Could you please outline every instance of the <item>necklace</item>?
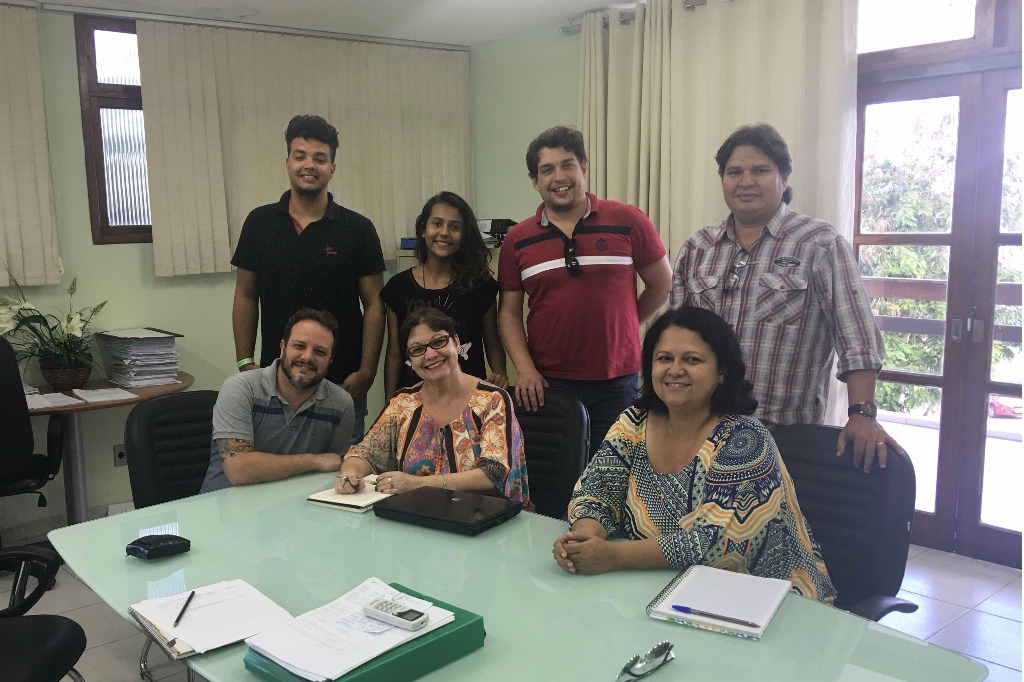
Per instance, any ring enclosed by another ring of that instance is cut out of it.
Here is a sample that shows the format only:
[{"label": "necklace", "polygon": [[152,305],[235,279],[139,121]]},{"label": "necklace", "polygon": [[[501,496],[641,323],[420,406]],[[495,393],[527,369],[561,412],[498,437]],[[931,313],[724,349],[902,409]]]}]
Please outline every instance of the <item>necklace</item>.
[{"label": "necklace", "polygon": [[446,310],[450,308],[452,304],[451,297],[451,292],[447,291],[451,286],[453,279],[453,272],[449,271],[447,283],[443,287],[435,288],[428,287],[427,274],[427,269],[423,263],[421,266],[422,288],[426,291],[433,292],[446,291],[443,298],[438,294],[432,306],[442,310]]},{"label": "necklace", "polygon": [[[451,286],[454,274],[452,270],[449,270],[447,281],[443,286],[429,287],[427,276],[428,271],[424,263],[419,266],[422,282],[422,288],[433,291],[446,289]],[[439,283],[439,278],[435,278],[435,285]]]}]

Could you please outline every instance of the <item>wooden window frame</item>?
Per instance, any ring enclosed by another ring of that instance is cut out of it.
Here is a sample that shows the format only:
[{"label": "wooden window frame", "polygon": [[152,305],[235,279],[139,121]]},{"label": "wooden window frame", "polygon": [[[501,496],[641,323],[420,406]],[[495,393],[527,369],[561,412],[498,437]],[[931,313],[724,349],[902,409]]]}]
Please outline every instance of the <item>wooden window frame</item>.
[{"label": "wooden window frame", "polygon": [[101,30],[136,34],[135,20],[92,16],[75,15],[75,26],[86,171],[93,244],[152,243],[152,225],[110,226],[108,215],[100,117],[101,108],[142,110],[142,97],[141,86],[100,83],[97,79],[94,31]]}]

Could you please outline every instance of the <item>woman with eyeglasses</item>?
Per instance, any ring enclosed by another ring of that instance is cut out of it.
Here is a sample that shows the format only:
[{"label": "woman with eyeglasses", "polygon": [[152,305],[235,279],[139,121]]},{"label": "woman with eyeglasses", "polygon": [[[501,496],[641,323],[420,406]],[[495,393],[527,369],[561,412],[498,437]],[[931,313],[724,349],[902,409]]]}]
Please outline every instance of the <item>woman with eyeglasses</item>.
[{"label": "woman with eyeglasses", "polygon": [[435,308],[421,308],[410,312],[398,330],[399,342],[413,370],[423,380],[419,385],[399,390],[361,441],[348,449],[335,482],[335,490],[344,495],[364,489],[363,478],[372,473],[378,474],[376,490],[386,493],[403,493],[422,486],[490,493],[523,502],[525,508],[531,509],[521,431],[508,394],[502,389],[464,373],[460,367],[458,350],[460,341],[451,318]]},{"label": "woman with eyeglasses", "polygon": [[[460,361],[463,371],[503,388],[508,386],[506,356],[498,335],[496,301],[498,286],[489,269],[490,254],[483,240],[473,210],[462,197],[452,192],[443,191],[428,199],[415,222],[416,241],[415,252],[419,264],[392,277],[382,290],[381,297],[386,306],[388,338],[384,367],[385,396],[390,399],[399,387],[415,385],[419,379],[407,364],[403,364],[397,331],[410,311],[423,307],[439,308],[455,321],[455,328],[460,340]],[[492,370],[488,375],[485,359]]]},{"label": "woman with eyeglasses", "polygon": [[[711,310],[685,306],[665,313],[648,330],[641,352],[642,385],[636,402],[619,417],[577,484],[568,508],[569,531],[554,540],[553,555],[559,566],[569,573],[597,574],[624,568],[684,568],[697,564],[790,581],[802,596],[831,603],[836,593],[806,519],[802,516],[792,481],[769,431],[752,416],[756,407],[737,338],[728,324]],[[611,533],[626,541],[609,542]]]}]

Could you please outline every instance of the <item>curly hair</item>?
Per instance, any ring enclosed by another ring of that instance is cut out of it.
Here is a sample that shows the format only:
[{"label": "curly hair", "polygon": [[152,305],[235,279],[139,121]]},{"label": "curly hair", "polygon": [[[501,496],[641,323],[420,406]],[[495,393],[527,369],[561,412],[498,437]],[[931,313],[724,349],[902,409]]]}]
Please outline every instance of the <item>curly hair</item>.
[{"label": "curly hair", "polygon": [[[752,125],[745,125],[738,128],[729,136],[716,153],[715,158],[718,165],[719,176],[723,176],[726,165],[736,147],[746,145],[755,147],[762,153],[770,158],[777,167],[782,178],[787,180],[792,172],[792,157],[787,144],[778,131],[772,126],[766,123],[760,123]],[[793,196],[793,190],[788,185],[782,196],[782,201],[789,204]]]},{"label": "curly hair", "polygon": [[710,310],[692,306],[684,306],[666,312],[651,325],[644,339],[641,356],[641,386],[634,406],[639,409],[665,413],[669,409],[655,393],[652,381],[654,351],[664,331],[671,326],[689,330],[697,334],[714,352],[722,380],[710,398],[710,407],[712,414],[734,413],[747,415],[754,414],[759,402],[751,396],[752,384],[745,379],[746,369],[737,337],[727,322]]},{"label": "curly hair", "polygon": [[322,117],[314,115],[296,115],[289,122],[285,132],[286,148],[290,155],[291,149],[290,144],[295,138],[300,138],[316,140],[329,146],[331,162],[334,163],[339,145],[339,138],[337,130]]},{"label": "curly hair", "polygon": [[587,162],[584,139],[582,133],[577,129],[565,126],[556,126],[543,132],[530,143],[526,156],[526,161],[530,178],[537,179],[538,173],[540,150],[546,148],[557,149],[562,148],[573,153],[581,165]]},{"label": "curly hair", "polygon": [[419,263],[424,264],[427,258],[427,250],[424,233],[434,206],[440,203],[450,206],[460,213],[462,239],[459,248],[454,255],[452,266],[454,284],[459,292],[467,293],[481,286],[491,275],[489,265],[492,256],[484,242],[478,226],[476,217],[468,202],[459,195],[449,191],[442,191],[428,199],[415,222],[415,234],[417,239],[414,253]]}]

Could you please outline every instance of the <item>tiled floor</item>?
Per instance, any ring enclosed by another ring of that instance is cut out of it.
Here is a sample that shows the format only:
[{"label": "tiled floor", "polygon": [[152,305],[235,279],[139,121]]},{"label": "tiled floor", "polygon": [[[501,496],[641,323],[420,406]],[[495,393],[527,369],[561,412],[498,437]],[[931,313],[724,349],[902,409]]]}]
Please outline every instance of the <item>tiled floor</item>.
[{"label": "tiled floor", "polygon": [[[988,667],[990,682],[1022,681],[1021,571],[912,545],[901,596],[918,604],[919,610],[912,614],[894,613],[881,621],[885,625],[977,659]],[[64,566],[58,576],[57,587],[46,595],[31,613],[59,613],[78,621],[86,630],[88,647],[76,667],[89,682],[134,682],[138,681],[137,660],[144,640],[139,631],[101,601]],[[182,664],[167,661],[159,651],[152,652],[154,679],[183,682],[186,676]],[[11,586],[11,573],[0,575],[0,603],[6,603]]]},{"label": "tiled floor", "polygon": [[988,667],[990,682],[1022,682],[1022,636],[1021,613],[1022,571],[912,545],[900,596],[919,605],[919,609],[913,614],[894,613],[884,618],[882,624],[977,659]]}]

